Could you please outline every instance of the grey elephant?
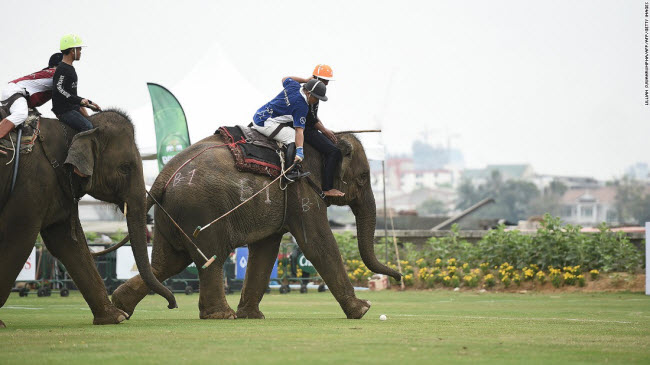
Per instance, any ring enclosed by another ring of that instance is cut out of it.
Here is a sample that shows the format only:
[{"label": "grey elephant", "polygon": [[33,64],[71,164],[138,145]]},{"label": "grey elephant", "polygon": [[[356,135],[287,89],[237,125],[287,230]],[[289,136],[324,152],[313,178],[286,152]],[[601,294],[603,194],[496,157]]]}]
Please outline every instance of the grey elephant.
[{"label": "grey elephant", "polygon": [[[12,166],[5,166],[10,158],[0,156],[0,308],[5,304],[15,280],[32,249],[39,233],[50,253],[63,263],[92,311],[94,324],[110,324],[122,322],[128,316],[112,304],[87,246],[84,233],[79,220],[76,199],[86,193],[102,201],[113,203],[126,210],[128,229],[137,266],[148,286],[153,290],[167,299],[170,307],[177,307],[172,293],[153,277],[149,262],[146,245],[145,190],[141,158],[136,146],[133,124],[123,112],[112,110],[93,115],[90,120],[96,128],[79,134],[56,120],[42,118],[40,125],[40,139],[34,144],[32,153],[21,155],[20,168],[13,193],[9,194]],[[71,173],[75,168],[86,177]],[[6,326],[0,321],[0,327]]]},{"label": "grey elephant", "polygon": [[[350,134],[342,134],[338,144],[344,156],[334,187],[345,193],[345,197],[322,199],[303,179],[287,186],[286,197],[276,183],[218,222],[202,231],[194,241],[204,253],[217,256],[215,263],[199,272],[200,285],[199,316],[203,319],[265,318],[258,307],[267,287],[283,233],[291,232],[305,255],[315,266],[348,318],[355,319],[363,317],[370,307],[370,302],[357,298],[345,270],[339,250],[328,223],[327,208],[328,204],[349,205],[356,217],[360,254],[365,264],[372,271],[389,275],[398,280],[402,275],[377,261],[373,250],[376,212],[375,200],[370,183],[369,165],[363,147],[357,138]],[[156,208],[152,268],[158,280],[162,281],[180,272],[193,261],[200,267],[205,261],[188,240],[197,226],[203,226],[247,199],[271,181],[270,177],[237,171],[229,149],[217,146],[223,142],[217,134],[206,138],[178,154],[167,164],[152,186],[152,194],[189,237],[180,232],[161,209]],[[222,269],[224,261],[233,249],[248,244],[249,260],[240,301],[236,312],[230,308],[225,298]],[[112,295],[112,302],[131,316],[137,305],[149,292],[141,276],[136,276],[119,287]],[[320,181],[322,167],[319,152],[306,145],[304,168],[312,172],[313,181]],[[148,205],[154,205],[150,197]]]}]

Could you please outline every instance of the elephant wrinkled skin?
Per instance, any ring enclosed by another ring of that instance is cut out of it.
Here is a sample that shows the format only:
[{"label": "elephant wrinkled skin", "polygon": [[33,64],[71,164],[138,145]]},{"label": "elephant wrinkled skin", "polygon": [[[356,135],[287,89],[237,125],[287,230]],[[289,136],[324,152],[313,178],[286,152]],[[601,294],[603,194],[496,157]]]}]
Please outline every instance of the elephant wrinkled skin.
[{"label": "elephant wrinkled skin", "polygon": [[[112,110],[93,115],[90,120],[96,128],[76,135],[74,131],[55,120],[42,118],[40,127],[42,139],[35,144],[33,152],[21,156],[20,167],[14,192],[9,194],[12,165],[5,166],[11,157],[0,157],[0,257],[0,308],[5,304],[15,280],[32,249],[39,233],[50,253],[62,262],[87,302],[94,316],[93,324],[110,324],[122,322],[128,315],[114,306],[109,299],[103,282],[92,259],[78,216],[78,207],[72,196],[80,196],[86,193],[100,200],[116,204],[121,208],[127,203],[127,225],[137,266],[151,288],[166,298],[172,308],[176,306],[173,294],[155,279],[149,264],[146,245],[145,190],[141,158],[136,146],[133,125],[123,112]],[[70,172],[75,168],[89,177],[82,178]],[[66,161],[63,167],[52,167]]]},{"label": "elephant wrinkled skin", "polygon": [[[288,186],[286,220],[283,226],[284,194],[276,183],[237,210],[202,232],[194,242],[208,255],[216,254],[217,259],[209,268],[199,271],[200,285],[199,309],[201,318],[265,318],[259,308],[259,304],[268,285],[271,271],[276,258],[283,233],[291,232],[308,260],[313,263],[348,318],[361,318],[370,307],[370,303],[357,298],[345,270],[338,247],[329,226],[326,209],[328,204],[349,205],[356,216],[360,252],[364,262],[370,270],[400,279],[400,274],[378,262],[373,251],[376,211],[375,202],[370,183],[369,166],[361,143],[352,135],[341,135],[338,145],[344,157],[335,182],[335,187],[345,193],[345,197],[328,199],[327,204],[313,191],[304,179]],[[179,153],[167,164],[154,183],[151,192],[189,236],[198,225],[204,225],[228,211],[257,192],[272,180],[268,177],[240,172],[235,169],[230,151],[226,147],[211,148],[180,168],[188,160],[206,148],[223,143],[219,136],[210,136]],[[160,209],[156,208],[152,268],[158,280],[162,281],[180,272],[193,261],[199,267],[204,263],[203,259]],[[224,293],[222,265],[233,248],[248,245],[249,259],[240,301],[236,313],[228,306]],[[136,276],[119,287],[112,296],[113,303],[130,315],[148,291],[140,277]],[[306,145],[305,170],[311,171],[313,180],[320,181],[322,164],[318,152]]]}]

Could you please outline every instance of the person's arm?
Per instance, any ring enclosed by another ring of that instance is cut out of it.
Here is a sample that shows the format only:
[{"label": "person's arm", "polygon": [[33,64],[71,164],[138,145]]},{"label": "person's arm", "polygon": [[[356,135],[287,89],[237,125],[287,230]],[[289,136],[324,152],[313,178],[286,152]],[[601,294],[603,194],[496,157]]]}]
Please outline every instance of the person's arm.
[{"label": "person's arm", "polygon": [[286,79],[290,78],[295,81],[302,84],[307,82],[313,78],[313,77],[310,76],[309,78],[304,78],[293,76],[287,76],[282,79],[283,86]]},{"label": "person's arm", "polygon": [[294,160],[294,162],[298,162],[303,160],[304,158],[304,151],[303,147],[304,143],[304,129],[300,127],[295,127],[295,132],[296,156]]},{"label": "person's arm", "polygon": [[71,90],[71,78],[69,74],[67,75],[63,72],[55,75],[53,82],[55,91],[64,96],[69,103],[76,104],[80,105],[83,99],[76,95],[71,94],[68,90]]},{"label": "person's arm", "polygon": [[335,144],[337,143],[337,138],[335,134],[329,129],[325,127],[324,126],[320,119],[320,118],[317,117],[317,123],[314,125],[316,129],[320,131],[329,139]]},{"label": "person's arm", "polygon": [[88,118],[89,116],[89,115],[85,107],[81,107],[80,106],[79,111],[84,117]]}]

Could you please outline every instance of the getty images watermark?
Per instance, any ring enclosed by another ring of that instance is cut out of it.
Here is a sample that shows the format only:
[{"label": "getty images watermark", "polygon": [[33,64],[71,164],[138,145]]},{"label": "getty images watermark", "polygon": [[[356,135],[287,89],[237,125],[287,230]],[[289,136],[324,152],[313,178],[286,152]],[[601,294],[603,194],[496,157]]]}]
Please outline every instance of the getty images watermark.
[{"label": "getty images watermark", "polygon": [[648,106],[649,104],[649,68],[649,47],[648,43],[649,33],[649,2],[645,0],[645,12],[644,10],[645,18],[644,25],[645,35],[644,40],[645,38],[645,60],[644,64],[645,72],[645,85],[644,83],[645,88],[644,93],[645,91],[645,105]]}]

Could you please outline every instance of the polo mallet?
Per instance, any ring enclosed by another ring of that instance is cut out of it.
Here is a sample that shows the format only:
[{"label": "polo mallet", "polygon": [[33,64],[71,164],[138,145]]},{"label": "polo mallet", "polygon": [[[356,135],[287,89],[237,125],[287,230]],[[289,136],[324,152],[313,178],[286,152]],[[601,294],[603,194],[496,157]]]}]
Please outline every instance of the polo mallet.
[{"label": "polo mallet", "polygon": [[205,269],[211,265],[216,259],[216,255],[212,256],[209,260],[204,253],[200,249],[175,221],[171,216],[153,196],[148,190],[147,193],[153,200],[156,204],[165,214],[172,222],[183,234],[187,239],[194,247],[197,251],[206,261],[202,268]]}]

